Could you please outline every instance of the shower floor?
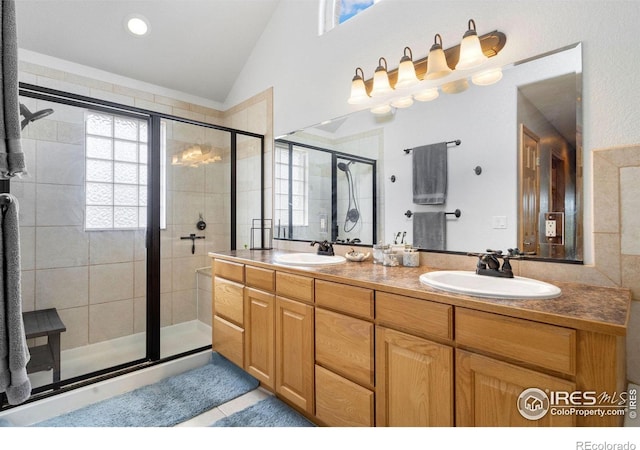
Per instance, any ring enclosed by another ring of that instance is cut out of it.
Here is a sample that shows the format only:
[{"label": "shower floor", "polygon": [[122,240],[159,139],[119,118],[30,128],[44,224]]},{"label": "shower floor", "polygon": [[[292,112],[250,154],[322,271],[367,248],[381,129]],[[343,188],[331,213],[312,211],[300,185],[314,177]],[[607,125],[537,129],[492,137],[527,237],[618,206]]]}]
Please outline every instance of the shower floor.
[{"label": "shower floor", "polygon": [[[132,335],[68,350],[62,350],[61,355],[61,380],[69,379],[78,376],[122,364],[145,357],[146,333],[138,333]],[[167,357],[205,346],[211,345],[211,327],[201,321],[195,320],[161,328],[161,357]],[[28,374],[33,388],[46,385],[52,383],[53,370]]]}]

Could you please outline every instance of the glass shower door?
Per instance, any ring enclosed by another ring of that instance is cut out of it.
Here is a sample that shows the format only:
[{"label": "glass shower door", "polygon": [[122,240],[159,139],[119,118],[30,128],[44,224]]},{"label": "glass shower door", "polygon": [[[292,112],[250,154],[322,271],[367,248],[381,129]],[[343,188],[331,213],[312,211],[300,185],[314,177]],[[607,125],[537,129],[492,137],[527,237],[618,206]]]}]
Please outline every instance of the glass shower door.
[{"label": "glass shower door", "polygon": [[165,146],[163,159],[166,176],[166,225],[160,229],[161,255],[161,292],[160,296],[161,338],[161,358],[211,345],[212,336],[211,331],[211,260],[207,252],[230,250],[231,243],[231,132],[176,120],[162,119],[163,133],[161,144]]},{"label": "glass shower door", "polygon": [[[145,358],[146,276],[146,252],[145,247],[148,121],[146,117],[118,112],[97,111],[85,106],[72,105],[20,96],[20,102],[31,111],[53,110],[46,117],[26,125],[21,136],[29,175],[11,180],[11,192],[18,199],[20,211],[22,297],[25,322],[44,316],[58,320],[61,326],[44,333],[37,321],[29,323],[28,342],[32,356],[28,370],[34,394],[50,385],[68,382]],[[52,369],[38,365],[42,358],[41,350],[54,352],[59,361]],[[54,345],[58,338],[61,346]]]}]

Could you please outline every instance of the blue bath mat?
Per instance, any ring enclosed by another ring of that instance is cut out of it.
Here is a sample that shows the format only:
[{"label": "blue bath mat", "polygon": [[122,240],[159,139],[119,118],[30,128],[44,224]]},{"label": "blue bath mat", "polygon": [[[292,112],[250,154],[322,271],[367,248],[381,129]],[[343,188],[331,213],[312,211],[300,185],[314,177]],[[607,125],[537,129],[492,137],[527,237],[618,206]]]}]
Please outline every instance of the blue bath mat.
[{"label": "blue bath mat", "polygon": [[316,426],[300,414],[275,397],[269,397],[249,407],[217,421],[211,427],[312,427]]},{"label": "blue bath mat", "polygon": [[214,351],[210,362],[206,365],[120,395],[32,425],[38,427],[169,427],[185,421],[235,398],[258,387],[259,381],[248,374]]}]

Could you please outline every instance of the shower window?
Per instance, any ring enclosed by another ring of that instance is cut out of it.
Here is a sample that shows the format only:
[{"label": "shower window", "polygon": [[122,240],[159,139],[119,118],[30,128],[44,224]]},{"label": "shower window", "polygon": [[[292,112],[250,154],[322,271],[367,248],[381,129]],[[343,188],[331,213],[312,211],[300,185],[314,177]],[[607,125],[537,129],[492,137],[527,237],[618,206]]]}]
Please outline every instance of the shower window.
[{"label": "shower window", "polygon": [[[275,152],[275,211],[276,223],[279,219],[283,223],[289,223],[289,214],[290,210],[292,226],[308,226],[309,206],[309,165],[308,150],[300,148],[292,147],[291,152],[288,146],[277,145]],[[291,210],[289,206],[289,187],[291,187]]]},{"label": "shower window", "polygon": [[[145,228],[147,220],[147,169],[148,122],[144,120],[96,112],[87,112],[85,119],[85,164],[85,230],[121,230]],[[166,139],[161,138],[161,150],[164,157]],[[161,216],[164,220],[164,202],[161,202]],[[165,135],[163,123],[161,135]]]}]

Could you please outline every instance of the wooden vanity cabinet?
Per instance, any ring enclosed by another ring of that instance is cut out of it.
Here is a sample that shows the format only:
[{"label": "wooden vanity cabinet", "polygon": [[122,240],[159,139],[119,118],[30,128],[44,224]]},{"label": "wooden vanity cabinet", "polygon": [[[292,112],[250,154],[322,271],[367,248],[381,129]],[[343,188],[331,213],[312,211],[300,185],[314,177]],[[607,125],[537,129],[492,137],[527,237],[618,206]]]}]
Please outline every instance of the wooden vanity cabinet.
[{"label": "wooden vanity cabinet", "polygon": [[313,415],[315,410],[314,395],[314,335],[313,278],[279,272],[276,272],[275,327],[275,357],[276,365],[275,376],[276,390],[277,394],[309,415]]},{"label": "wooden vanity cabinet", "polygon": [[460,306],[362,287],[294,273],[273,268],[213,259],[213,349],[258,378],[263,386],[276,392],[279,397],[321,425],[338,426],[622,426],[623,416],[573,415],[548,414],[537,420],[527,420],[518,409],[518,399],[525,390],[533,387],[543,391],[592,392],[613,395],[626,390],[625,336],[608,334],[592,326],[588,331],[474,309],[474,305]]},{"label": "wooden vanity cabinet", "polygon": [[373,305],[373,290],[320,280],[316,280],[315,287],[316,302],[315,321],[315,335],[316,417],[324,424],[330,426],[375,426],[374,388],[375,384]]},{"label": "wooden vanity cabinet", "polygon": [[[438,426],[454,426],[454,372],[453,349],[449,343],[452,338],[452,307],[414,298],[376,291],[376,426],[411,426],[415,427]],[[432,339],[437,339],[442,342],[436,342]]]}]

